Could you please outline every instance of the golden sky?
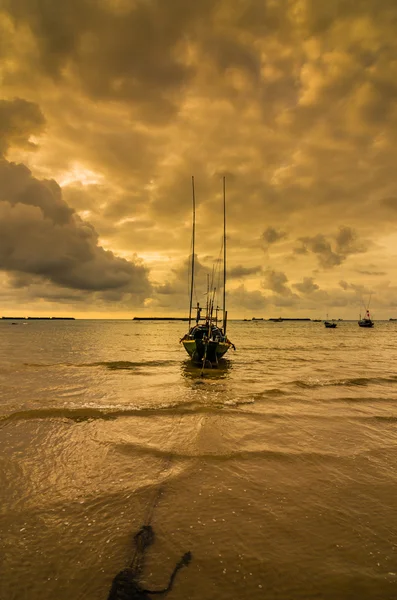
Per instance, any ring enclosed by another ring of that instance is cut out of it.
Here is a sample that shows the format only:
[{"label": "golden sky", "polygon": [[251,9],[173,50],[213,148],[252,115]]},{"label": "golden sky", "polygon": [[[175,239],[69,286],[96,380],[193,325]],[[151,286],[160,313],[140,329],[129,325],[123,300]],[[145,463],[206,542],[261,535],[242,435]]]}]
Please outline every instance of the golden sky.
[{"label": "golden sky", "polygon": [[191,250],[191,175],[195,176],[197,204],[197,297],[203,302],[206,275],[219,255],[222,233],[222,175],[227,177],[228,244],[228,318],[283,316],[357,318],[361,300],[370,297],[375,318],[397,317],[397,4],[395,0],[67,0],[0,0],[0,313],[92,317],[131,317],[135,315],[186,315],[188,307],[187,259]]}]

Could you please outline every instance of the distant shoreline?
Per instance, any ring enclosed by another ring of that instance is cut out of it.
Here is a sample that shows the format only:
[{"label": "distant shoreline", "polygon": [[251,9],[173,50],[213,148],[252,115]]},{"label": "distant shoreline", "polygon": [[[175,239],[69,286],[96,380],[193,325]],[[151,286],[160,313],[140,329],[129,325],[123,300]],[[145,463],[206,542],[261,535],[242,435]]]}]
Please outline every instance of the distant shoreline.
[{"label": "distant shoreline", "polygon": [[133,317],[132,321],[133,320],[146,321],[152,321],[156,320],[165,321],[189,321],[189,318],[183,317]]},{"label": "distant shoreline", "polygon": [[30,316],[26,317],[22,317],[18,316],[16,317],[2,316],[1,319],[4,320],[75,320],[75,317],[32,317]]}]

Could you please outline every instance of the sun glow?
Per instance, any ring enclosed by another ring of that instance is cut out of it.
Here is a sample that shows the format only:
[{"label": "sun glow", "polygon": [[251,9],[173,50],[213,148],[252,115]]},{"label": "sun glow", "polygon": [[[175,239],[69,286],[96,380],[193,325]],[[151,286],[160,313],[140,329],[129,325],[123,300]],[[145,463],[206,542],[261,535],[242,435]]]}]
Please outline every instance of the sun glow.
[{"label": "sun glow", "polygon": [[60,187],[66,187],[72,184],[78,183],[84,186],[87,185],[93,185],[101,183],[103,180],[103,176],[95,172],[75,164],[72,170],[65,173],[59,177],[59,183]]}]

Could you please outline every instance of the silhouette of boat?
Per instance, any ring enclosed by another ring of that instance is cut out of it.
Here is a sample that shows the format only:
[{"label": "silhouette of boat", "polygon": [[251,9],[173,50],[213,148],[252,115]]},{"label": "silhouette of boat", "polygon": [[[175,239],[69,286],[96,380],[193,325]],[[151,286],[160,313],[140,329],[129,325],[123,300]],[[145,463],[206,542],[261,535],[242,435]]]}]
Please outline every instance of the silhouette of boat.
[{"label": "silhouette of boat", "polygon": [[328,320],[328,315],[327,313],[327,318],[324,322],[325,327],[328,328],[335,328],[337,327],[337,323],[332,320]]},{"label": "silhouette of boat", "polygon": [[374,326],[374,322],[371,317],[369,310],[369,307],[372,294],[370,294],[369,300],[367,305],[365,308],[365,317],[361,318],[361,313],[358,323],[359,326],[363,328],[371,328]]},{"label": "silhouette of boat", "polygon": [[359,326],[365,328],[371,328],[374,326],[374,322],[372,319],[370,315],[369,310],[366,310],[366,313],[364,318],[361,318],[361,314],[358,323]]},{"label": "silhouette of boat", "polygon": [[[180,340],[186,351],[195,363],[201,364],[203,368],[208,367],[217,366],[219,358],[222,358],[231,347],[235,349],[234,345],[226,336],[227,321],[226,300],[226,209],[225,176],[223,179],[223,212],[224,220],[223,243],[224,258],[223,263],[223,306],[222,311],[223,315],[221,327],[218,324],[218,315],[219,307],[215,305],[215,298],[216,288],[207,280],[207,297],[205,317],[201,317],[202,308],[198,302],[196,308],[196,324],[191,327],[192,315],[192,306],[195,271],[195,200],[194,177],[192,177],[193,217],[191,282],[190,289],[189,322],[188,332]],[[205,322],[200,323],[201,320]]]}]

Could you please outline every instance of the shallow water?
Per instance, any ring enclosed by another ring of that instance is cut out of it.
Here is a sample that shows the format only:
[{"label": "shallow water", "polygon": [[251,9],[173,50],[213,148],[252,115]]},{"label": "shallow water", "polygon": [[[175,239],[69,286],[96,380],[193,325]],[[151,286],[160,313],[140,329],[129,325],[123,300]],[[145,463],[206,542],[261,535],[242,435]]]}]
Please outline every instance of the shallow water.
[{"label": "shallow water", "polygon": [[335,330],[325,329],[321,323],[229,322],[229,336],[237,347],[218,370],[207,371],[203,379],[178,343],[187,326],[182,322],[83,321],[32,321],[12,327],[9,321],[0,322],[0,479],[1,490],[0,531],[1,566],[0,598],[9,600],[106,599],[114,575],[129,563],[133,554],[132,535],[145,523],[151,523],[157,539],[148,552],[143,584],[152,589],[164,586],[174,566],[184,552],[191,550],[193,561],[178,574],[169,599],[274,599],[385,600],[397,598],[397,374],[395,366],[397,323],[377,322],[373,330],[360,329],[356,322],[341,322]]}]

